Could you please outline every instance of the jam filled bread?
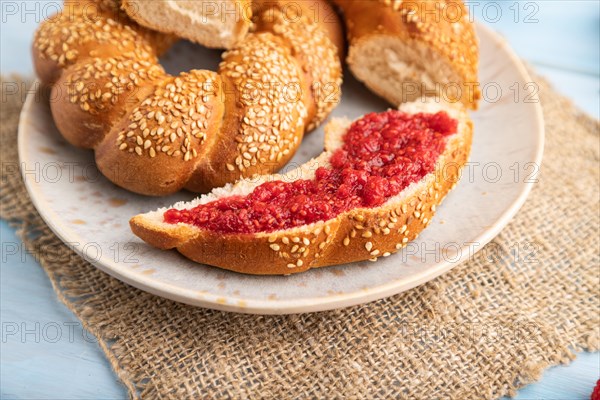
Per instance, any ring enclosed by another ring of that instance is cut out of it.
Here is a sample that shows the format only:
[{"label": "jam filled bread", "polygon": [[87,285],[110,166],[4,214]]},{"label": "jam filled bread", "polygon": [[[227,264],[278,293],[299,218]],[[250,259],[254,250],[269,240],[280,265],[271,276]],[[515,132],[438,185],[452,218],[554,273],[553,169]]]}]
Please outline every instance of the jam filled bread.
[{"label": "jam filled bread", "polygon": [[472,124],[462,104],[437,103],[431,99],[402,105],[398,110],[369,114],[353,122],[334,118],[326,127],[325,151],[318,157],[283,175],[265,175],[221,188],[190,202],[184,202],[132,218],[130,224],[134,233],[148,243],[160,249],[174,249],[194,261],[248,274],[290,274],[325,266],[386,257],[402,248],[417,236],[431,221],[437,207],[457,181],[470,152],[472,133]]}]

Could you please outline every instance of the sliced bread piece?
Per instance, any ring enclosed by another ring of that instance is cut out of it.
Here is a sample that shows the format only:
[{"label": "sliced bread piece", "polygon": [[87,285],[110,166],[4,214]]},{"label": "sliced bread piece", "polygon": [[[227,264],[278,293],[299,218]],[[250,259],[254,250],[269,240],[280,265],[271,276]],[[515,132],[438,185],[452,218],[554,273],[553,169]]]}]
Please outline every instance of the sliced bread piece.
[{"label": "sliced bread piece", "polygon": [[[266,232],[234,233],[202,228],[190,223],[165,223],[165,208],[136,216],[130,220],[131,230],[146,242],[160,249],[176,249],[184,255],[194,261],[248,274],[288,274],[301,272],[313,268],[389,256],[403,247],[417,236],[430,222],[437,207],[459,179],[461,169],[467,160],[470,151],[472,135],[472,123],[463,107],[457,104],[437,103],[430,99],[425,102],[417,102],[401,105],[399,111],[408,114],[445,112],[452,121],[457,121],[455,132],[446,136],[431,171],[376,207],[362,207],[345,210],[333,218],[304,225]],[[210,205],[214,202],[235,196],[246,197],[266,182],[292,182],[298,179],[313,180],[319,167],[331,168],[331,161],[337,150],[344,146],[346,134],[352,125],[351,121],[343,119],[334,119],[326,126],[325,151],[318,157],[283,175],[263,175],[214,190],[210,193],[192,201],[177,203],[170,210],[189,210],[200,205]]]},{"label": "sliced bread piece", "polygon": [[173,34],[212,48],[230,48],[238,41],[245,37],[251,24],[252,12],[252,0],[122,0],[122,5],[128,15],[141,25],[165,33]]},{"label": "sliced bread piece", "polygon": [[478,66],[478,41],[473,23],[462,0],[426,0],[412,1],[390,0],[366,1],[334,0],[343,12],[346,23],[349,46],[348,64],[352,73],[370,89],[396,106],[426,96],[437,96],[451,102],[458,100],[470,108],[476,109],[480,94],[477,72]]}]

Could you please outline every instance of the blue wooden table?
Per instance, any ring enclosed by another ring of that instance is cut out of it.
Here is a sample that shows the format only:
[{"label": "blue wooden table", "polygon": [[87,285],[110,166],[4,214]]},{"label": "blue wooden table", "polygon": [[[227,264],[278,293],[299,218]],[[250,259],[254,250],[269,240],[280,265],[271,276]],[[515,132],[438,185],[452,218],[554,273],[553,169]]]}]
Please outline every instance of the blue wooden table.
[{"label": "blue wooden table", "polygon": [[[121,399],[126,397],[126,390],[117,380],[92,336],[85,331],[75,316],[58,301],[44,272],[32,257],[26,253],[12,228],[2,221],[0,227],[2,254],[0,273],[0,314],[2,329],[0,346],[0,399]],[[597,0],[579,1],[547,1],[472,1],[468,3],[476,18],[504,35],[519,55],[535,66],[538,72],[547,77],[561,93],[570,96],[579,107],[598,119],[600,106],[600,32],[600,4]],[[0,0],[1,12],[0,39],[0,63],[2,74],[16,73],[27,75],[33,74],[29,53],[32,34],[39,20],[56,7],[57,1],[16,1]],[[545,371],[542,380],[519,391],[517,399],[588,399],[596,380],[600,377],[600,355],[596,353],[582,353],[570,365],[551,368]]]}]

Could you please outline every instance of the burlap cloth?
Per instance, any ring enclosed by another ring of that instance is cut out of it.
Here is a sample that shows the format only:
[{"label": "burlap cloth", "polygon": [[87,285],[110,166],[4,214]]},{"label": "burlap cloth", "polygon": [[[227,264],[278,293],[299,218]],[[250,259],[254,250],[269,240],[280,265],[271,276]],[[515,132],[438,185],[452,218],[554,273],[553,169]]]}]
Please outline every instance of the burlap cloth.
[{"label": "burlap cloth", "polygon": [[[438,279],[407,292],[377,302],[335,311],[291,316],[255,316],[220,312],[187,306],[134,289],[105,274],[72,253],[46,226],[30,201],[19,174],[3,174],[1,184],[1,217],[17,227],[19,236],[45,269],[61,301],[65,303],[97,338],[108,359],[132,397],[157,398],[252,398],[281,399],[314,398],[367,398],[456,399],[489,398],[515,394],[516,389],[539,378],[545,367],[572,360],[576,351],[600,349],[599,123],[575,109],[570,103],[538,79],[547,128],[545,158],[539,183],[516,218],[490,245],[495,251],[482,253]],[[22,103],[22,95],[6,97],[2,92],[1,155],[3,164],[17,162],[16,144],[18,116]]]}]

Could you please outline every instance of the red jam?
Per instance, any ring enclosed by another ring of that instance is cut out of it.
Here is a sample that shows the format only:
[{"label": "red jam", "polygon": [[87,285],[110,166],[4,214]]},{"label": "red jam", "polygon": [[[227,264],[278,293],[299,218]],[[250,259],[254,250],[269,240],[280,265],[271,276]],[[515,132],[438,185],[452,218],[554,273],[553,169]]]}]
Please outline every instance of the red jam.
[{"label": "red jam", "polygon": [[458,122],[442,111],[432,115],[423,113],[411,115],[394,110],[381,113],[372,113],[353,123],[344,137],[344,145],[332,155],[329,168],[319,167],[312,180],[297,180],[292,182],[276,181],[264,183],[247,196],[232,196],[186,210],[169,209],[164,215],[165,222],[174,224],[181,222],[195,225],[202,228],[223,233],[246,233],[267,232],[295,227],[335,218],[340,213],[354,208],[379,206],[412,183],[418,181],[434,169],[436,160],[445,147],[446,136],[456,133]]}]

